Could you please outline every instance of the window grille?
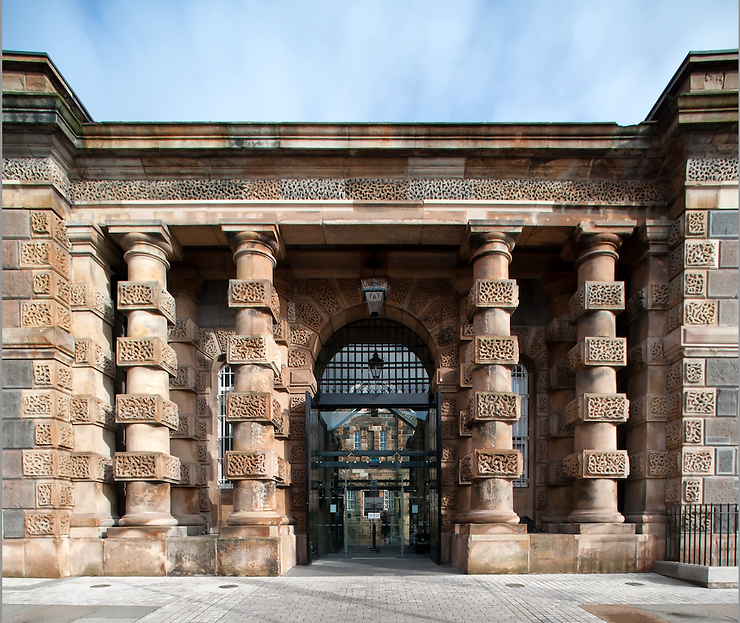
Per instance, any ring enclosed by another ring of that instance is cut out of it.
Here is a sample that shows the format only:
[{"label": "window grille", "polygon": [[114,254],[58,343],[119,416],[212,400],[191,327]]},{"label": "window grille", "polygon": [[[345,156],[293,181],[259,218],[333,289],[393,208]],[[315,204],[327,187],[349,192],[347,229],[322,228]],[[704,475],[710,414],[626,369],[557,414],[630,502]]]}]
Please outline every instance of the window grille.
[{"label": "window grille", "polygon": [[358,507],[358,490],[347,490],[346,495],[346,511],[357,511]]},{"label": "window grille", "polygon": [[385,431],[381,431],[379,435],[379,448],[377,448],[381,451],[387,451],[388,449],[387,438],[387,432]]},{"label": "window grille", "polygon": [[354,449],[357,450],[361,450],[362,448],[362,432],[360,431],[355,431],[354,436]]},{"label": "window grille", "polygon": [[528,414],[529,408],[528,375],[526,368],[519,363],[512,371],[512,391],[517,392],[520,396],[521,418],[512,426],[513,448],[521,452],[522,456],[523,466],[522,475],[513,481],[513,486],[523,488],[529,486],[529,439]]},{"label": "window grille", "polygon": [[[427,393],[430,389],[430,378],[434,372],[434,362],[428,349],[422,340],[408,328],[396,322],[380,319],[368,319],[349,324],[337,331],[325,344],[319,354],[316,365],[316,377],[321,379],[319,387],[321,393]],[[375,379],[368,364],[377,352],[383,363]]]},{"label": "window grille", "polygon": [[221,488],[232,488],[232,483],[224,477],[223,463],[225,452],[232,449],[233,435],[232,424],[226,420],[226,394],[234,391],[234,374],[232,368],[228,365],[224,365],[219,372],[218,377],[218,402],[219,406],[218,421],[218,486]]}]

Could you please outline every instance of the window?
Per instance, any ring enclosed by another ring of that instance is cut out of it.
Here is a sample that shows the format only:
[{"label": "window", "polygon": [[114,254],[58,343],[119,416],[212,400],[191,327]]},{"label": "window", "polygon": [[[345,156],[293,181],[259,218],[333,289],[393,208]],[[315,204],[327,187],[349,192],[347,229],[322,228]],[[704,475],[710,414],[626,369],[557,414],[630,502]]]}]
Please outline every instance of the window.
[{"label": "window", "polygon": [[224,477],[223,468],[223,461],[226,451],[232,450],[233,437],[232,424],[226,420],[226,394],[234,390],[234,374],[232,368],[228,365],[224,365],[219,372],[218,377],[218,401],[219,405],[218,422],[218,485],[222,488],[231,488],[232,484]]},{"label": "window", "polygon": [[387,451],[388,449],[387,438],[387,432],[382,430],[379,434],[379,448],[377,448],[381,451]]},{"label": "window", "polygon": [[357,450],[361,450],[362,448],[362,432],[357,430],[354,434],[354,449]]},{"label": "window", "polygon": [[346,511],[357,511],[358,507],[358,494],[357,490],[347,490],[346,495]]},{"label": "window", "polygon": [[528,389],[528,374],[525,368],[519,363],[512,371],[512,391],[517,392],[520,396],[521,418],[512,426],[513,448],[518,450],[522,453],[523,468],[521,477],[513,481],[513,487],[529,487],[529,450],[528,417],[529,398]]}]

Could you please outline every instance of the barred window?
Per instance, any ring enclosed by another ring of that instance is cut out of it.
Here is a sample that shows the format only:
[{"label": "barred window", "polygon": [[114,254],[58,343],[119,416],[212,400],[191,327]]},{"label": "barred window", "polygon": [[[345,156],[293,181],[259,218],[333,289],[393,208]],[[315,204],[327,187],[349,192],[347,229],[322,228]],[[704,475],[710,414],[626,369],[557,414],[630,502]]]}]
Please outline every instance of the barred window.
[{"label": "barred window", "polygon": [[226,451],[232,450],[233,437],[232,424],[226,420],[226,394],[234,390],[234,373],[230,365],[224,365],[219,372],[218,377],[218,401],[219,405],[218,422],[218,486],[221,488],[232,488],[232,483],[224,477],[223,463],[224,458]]},{"label": "barred window", "polygon": [[512,371],[512,391],[519,393],[520,397],[521,417],[512,427],[513,444],[513,448],[518,450],[522,453],[523,467],[521,476],[513,481],[513,487],[529,487],[529,437],[528,414],[529,409],[528,374],[526,368],[519,363]]},{"label": "barred window", "polygon": [[355,431],[354,436],[354,449],[357,450],[361,450],[362,448],[362,432],[360,431]]}]

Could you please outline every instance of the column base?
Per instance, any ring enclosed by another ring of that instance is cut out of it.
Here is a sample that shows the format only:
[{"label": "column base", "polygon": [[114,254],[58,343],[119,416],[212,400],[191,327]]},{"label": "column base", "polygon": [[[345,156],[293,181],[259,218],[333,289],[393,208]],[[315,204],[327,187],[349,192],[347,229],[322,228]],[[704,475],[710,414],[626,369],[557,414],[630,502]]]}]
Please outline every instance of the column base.
[{"label": "column base", "polygon": [[284,525],[289,523],[289,519],[276,513],[270,512],[258,512],[238,511],[232,513],[228,518],[226,522],[227,526],[240,527],[252,527],[275,526]]},{"label": "column base", "polygon": [[[455,521],[464,524],[494,524],[519,525],[520,517],[512,510],[508,509],[506,510],[475,510],[456,517]],[[524,529],[526,533],[526,527],[523,523]]]},{"label": "column base", "polygon": [[516,574],[529,572],[529,536],[526,532],[526,525],[500,523],[496,524],[456,523],[452,546],[452,563],[464,573],[473,574]]},{"label": "column base", "polygon": [[600,524],[617,524],[624,523],[625,520],[622,514],[612,509],[594,509],[592,510],[574,510],[568,515],[567,522],[577,524],[585,524],[589,523]]},{"label": "column base", "polygon": [[[221,528],[217,542],[216,563],[218,575],[233,576],[277,576],[283,574],[296,565],[296,537],[291,525],[278,526],[226,528]],[[263,535],[252,534],[257,530],[267,530],[269,534]]]}]

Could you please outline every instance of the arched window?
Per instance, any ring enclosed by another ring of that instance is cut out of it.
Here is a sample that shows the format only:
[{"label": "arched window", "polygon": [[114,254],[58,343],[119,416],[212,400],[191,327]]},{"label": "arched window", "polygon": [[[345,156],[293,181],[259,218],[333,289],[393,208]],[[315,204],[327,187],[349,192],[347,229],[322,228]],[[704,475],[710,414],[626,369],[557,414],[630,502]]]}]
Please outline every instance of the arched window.
[{"label": "arched window", "polygon": [[232,428],[232,424],[226,420],[226,394],[234,390],[234,374],[232,368],[228,365],[224,365],[219,372],[218,377],[218,401],[219,405],[218,420],[218,486],[222,488],[231,488],[231,483],[224,477],[223,464],[225,452],[232,449],[233,435]]},{"label": "arched window", "polygon": [[529,407],[528,374],[526,368],[519,363],[512,371],[512,391],[519,393],[520,397],[521,413],[521,418],[512,426],[513,448],[521,451],[523,462],[523,468],[521,477],[513,481],[513,487],[529,487],[529,438],[528,415]]}]

